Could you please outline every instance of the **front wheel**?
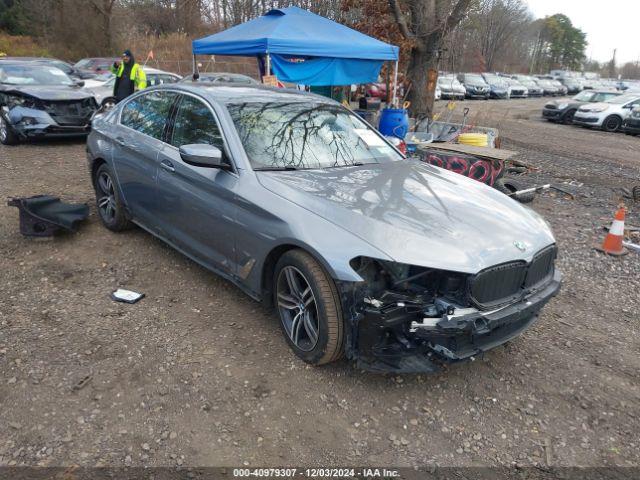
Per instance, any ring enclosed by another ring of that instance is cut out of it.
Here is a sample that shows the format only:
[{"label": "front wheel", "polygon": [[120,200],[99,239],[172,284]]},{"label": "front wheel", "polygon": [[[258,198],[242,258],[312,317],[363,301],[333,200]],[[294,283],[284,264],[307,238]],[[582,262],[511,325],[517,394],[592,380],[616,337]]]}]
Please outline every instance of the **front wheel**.
[{"label": "front wheel", "polygon": [[0,117],[0,142],[4,145],[14,145],[18,143],[18,138],[16,134],[6,120],[1,114]]},{"label": "front wheel", "polygon": [[575,109],[571,109],[564,114],[561,119],[562,123],[567,124],[571,124],[575,115],[576,111]]},{"label": "front wheel", "polygon": [[344,326],[339,297],[334,282],[317,261],[304,251],[296,249],[286,252],[279,260],[276,266],[274,278],[274,300],[280,319],[281,329],[289,346],[299,358],[312,365],[321,365],[335,361],[343,356]]},{"label": "front wheel", "polygon": [[622,122],[621,118],[615,115],[611,115],[604,120],[602,127],[605,131],[610,132],[615,132],[619,130],[621,126]]}]

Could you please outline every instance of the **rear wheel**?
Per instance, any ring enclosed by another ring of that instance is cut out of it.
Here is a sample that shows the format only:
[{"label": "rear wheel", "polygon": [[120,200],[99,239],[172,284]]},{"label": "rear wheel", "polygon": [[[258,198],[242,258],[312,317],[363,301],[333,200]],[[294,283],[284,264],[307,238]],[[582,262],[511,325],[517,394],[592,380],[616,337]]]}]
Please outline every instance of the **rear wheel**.
[{"label": "rear wheel", "polygon": [[100,166],[95,175],[94,181],[97,207],[100,218],[105,227],[115,232],[122,231],[132,227],[132,224],[126,217],[124,206],[118,190],[114,181],[114,176],[109,166],[105,163]]},{"label": "rear wheel", "polygon": [[621,118],[615,115],[611,115],[605,119],[602,125],[603,129],[608,132],[615,132],[619,130],[621,126],[622,122]]},{"label": "rear wheel", "polygon": [[14,145],[18,143],[18,138],[16,134],[6,120],[1,114],[0,117],[0,143],[7,145]]},{"label": "rear wheel", "polygon": [[279,260],[275,268],[274,283],[274,300],[280,319],[281,329],[289,346],[299,358],[312,365],[321,365],[338,360],[343,354],[344,327],[338,294],[334,282],[316,260],[304,251],[296,249],[286,252]]}]

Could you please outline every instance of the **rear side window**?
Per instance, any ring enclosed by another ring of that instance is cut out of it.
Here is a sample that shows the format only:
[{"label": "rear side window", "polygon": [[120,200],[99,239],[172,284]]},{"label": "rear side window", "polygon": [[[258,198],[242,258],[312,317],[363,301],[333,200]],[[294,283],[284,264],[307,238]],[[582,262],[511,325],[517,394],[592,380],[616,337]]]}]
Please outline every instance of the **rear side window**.
[{"label": "rear side window", "polygon": [[209,107],[202,101],[196,98],[189,96],[184,96],[179,105],[175,120],[171,145],[178,147],[189,144],[208,144],[213,145],[223,150],[223,141],[221,132],[217,122]]},{"label": "rear side window", "polygon": [[160,85],[166,83],[174,83],[177,81],[174,77],[170,75],[160,74],[147,74],[147,86],[153,86]]},{"label": "rear side window", "polygon": [[171,106],[177,95],[175,92],[167,92],[155,91],[137,97],[127,102],[122,111],[120,123],[139,132],[162,141],[164,128],[170,112]]}]

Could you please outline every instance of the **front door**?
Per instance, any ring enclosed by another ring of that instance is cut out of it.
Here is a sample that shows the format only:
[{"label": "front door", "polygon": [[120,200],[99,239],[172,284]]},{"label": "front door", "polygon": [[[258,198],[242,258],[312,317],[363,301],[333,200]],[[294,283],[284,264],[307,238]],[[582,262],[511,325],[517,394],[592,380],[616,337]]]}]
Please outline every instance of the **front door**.
[{"label": "front door", "polygon": [[116,176],[126,205],[135,220],[154,230],[154,216],[157,215],[156,188],[158,161],[158,153],[164,145],[162,141],[172,104],[177,96],[177,92],[155,91],[129,99],[122,111],[120,123],[116,129],[113,162]]},{"label": "front door", "polygon": [[168,141],[159,152],[158,160],[159,164],[157,196],[161,227],[167,239],[200,262],[229,275],[234,275],[236,271],[235,248],[232,230],[235,214],[234,203],[238,177],[234,170],[193,166],[183,161],[178,150],[180,146],[190,144],[210,144],[218,147],[230,164],[219,124],[211,107],[204,99],[185,93],[178,101],[175,117]]}]

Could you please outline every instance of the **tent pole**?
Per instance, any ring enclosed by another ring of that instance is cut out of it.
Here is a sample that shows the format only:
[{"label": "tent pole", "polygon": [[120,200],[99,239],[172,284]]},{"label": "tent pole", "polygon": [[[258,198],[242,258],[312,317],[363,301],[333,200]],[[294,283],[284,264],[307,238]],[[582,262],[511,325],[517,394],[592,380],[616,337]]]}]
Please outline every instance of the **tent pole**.
[{"label": "tent pole", "polygon": [[395,65],[394,76],[393,89],[392,106],[396,107],[397,91],[398,70],[398,60],[396,60]]},{"label": "tent pole", "polygon": [[269,76],[271,75],[271,60],[270,55],[267,51],[266,56],[266,75]]},{"label": "tent pole", "polygon": [[196,54],[193,54],[193,79],[196,80],[199,78],[198,66],[196,60]]}]

